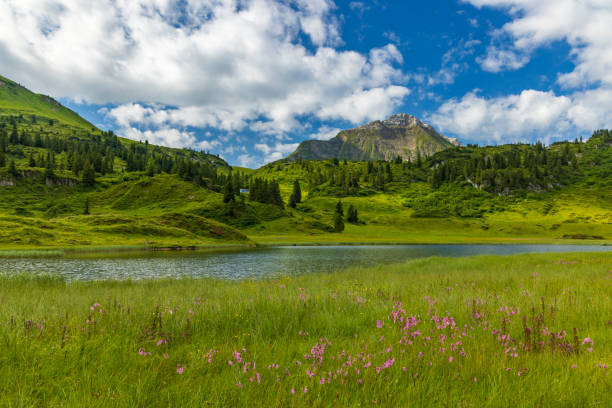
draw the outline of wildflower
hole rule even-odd
[[[451,356],[449,356],[449,363],[452,363],[453,359],[453,357]]]
[[[477,378],[475,376],[473,379],[474,382],[477,382]]]
[[[234,365],[233,364],[232,360],[228,360],[228,365],[230,366]]]
[[[163,355],[164,359],[168,359],[169,357],[169,355],[167,354],[165,354]]]
[[[176,369],[177,374],[182,374],[184,370],[184,368],[179,364],[177,364],[177,371]]]
[[[239,389],[240,388],[242,387],[242,384],[239,380],[236,385]]]
[[[377,328],[383,328],[384,322],[383,322],[379,320],[377,320],[377,325],[376,323]]]
[[[292,388],[291,390],[291,394],[294,395],[295,395],[295,388]]]
[[[304,387],[303,390],[304,393],[307,393],[308,392],[308,388],[306,387]]]

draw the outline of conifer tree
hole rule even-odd
[[[301,203],[301,190],[300,185],[298,180],[296,180],[293,187],[293,191],[290,197],[289,204],[290,207],[295,208],[297,203]]]
[[[89,161],[86,161],[84,167],[83,166],[82,179],[82,183],[86,186],[94,186],[96,181],[95,178],[95,171],[92,165]]]
[[[342,205],[341,201],[338,201],[334,215],[333,221],[334,223],[334,232],[341,232],[344,230],[343,211]]]
[[[12,159],[11,159],[8,166],[8,173],[14,177],[17,177],[19,174],[16,168],[15,161]]]
[[[356,209],[355,209],[353,205],[350,205],[347,211],[347,222],[351,223],[356,224],[359,222],[358,217],[358,213]]]
[[[232,182],[232,176],[228,177],[228,178],[224,188],[224,200],[223,198],[224,203],[227,203],[235,200],[233,183]]]
[[[86,198],[84,205],[84,209],[83,213],[84,215],[88,215],[90,214],[89,203],[89,198]]]

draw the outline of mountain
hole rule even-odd
[[[355,128],[342,131],[336,136],[328,141],[310,140],[301,143],[295,152],[290,155],[287,159],[291,161],[300,160],[313,160],[334,158],[356,161],[392,160],[399,156],[405,159],[416,160],[418,153],[422,156],[429,156],[437,152],[460,144],[457,139],[444,136],[439,133],[430,125],[409,114],[395,114],[382,121],[377,120]]]
[[[67,125],[76,127],[87,130],[96,129],[93,125],[73,111],[63,106],[59,102],[48,96],[34,93],[13,81],[0,76],[0,112],[5,115],[35,115],[44,118],[59,121]]]
[[[24,145],[33,144],[41,144],[34,142],[36,138],[51,140],[57,138],[64,140],[80,141],[84,143],[93,142],[90,146],[90,150],[98,150],[102,155],[107,146],[100,138],[111,135],[113,139],[117,139],[118,146],[129,149],[138,144],[138,141],[117,137],[111,132],[102,131],[75,112],[65,107],[50,96],[34,93],[23,86],[0,75],[0,137],[6,136],[13,128],[20,134],[28,136],[18,144]],[[207,163],[214,167],[230,167],[227,163],[217,156],[191,150],[152,145],[149,148],[160,154],[194,162]],[[24,158],[22,153],[17,152],[17,165],[19,160]]]

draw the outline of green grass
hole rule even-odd
[[[295,210],[245,200],[232,210],[224,202],[220,187],[203,188],[174,174],[161,174],[151,177],[140,171],[123,171],[127,163],[115,156],[113,174],[98,175],[94,189],[81,186],[81,176],[67,170],[67,153],[56,153],[55,180],[46,181],[44,168],[30,166],[31,155],[40,164],[39,156],[49,153],[46,148],[10,144],[6,150],[6,166],[0,169],[0,250],[97,247],[216,246],[222,243],[243,244],[408,243],[612,243],[612,178],[612,149],[602,136],[595,136],[581,146],[572,145],[572,150],[581,149],[579,166],[575,169],[566,168],[566,177],[542,192],[533,187],[499,194],[474,188],[464,179],[433,188],[428,180],[434,168],[444,162],[475,155],[475,148],[445,150],[428,159],[421,168],[391,163],[393,181],[384,185],[384,192],[367,176],[366,162],[340,162],[336,165],[330,160],[301,162],[277,161],[255,170],[237,167],[233,170],[255,177],[279,180],[282,198],[287,204],[295,181],[300,180],[303,201]],[[51,99],[31,92],[10,80],[0,77],[0,118],[7,118],[3,131],[10,133],[15,122],[19,133],[47,138],[88,140],[101,137],[101,131]],[[358,211],[361,224],[347,224],[343,233],[329,233],[337,200],[343,200],[345,210],[352,204]],[[223,174],[231,172],[229,166],[217,157],[184,149],[172,149],[156,146],[151,149],[190,160],[216,163]],[[526,144],[482,147],[478,152],[490,154],[528,148]],[[358,187],[345,188],[333,183],[341,174],[360,175]],[[13,177],[8,172],[8,161],[15,161],[19,177]],[[83,215],[85,201],[89,202],[91,215]],[[119,139],[125,146],[139,142]],[[559,145],[550,147],[550,153],[562,149]]]
[[[6,78],[0,76],[0,110],[5,114],[13,114],[36,115],[40,121],[51,119],[62,122],[67,125],[87,130],[96,129],[93,125],[71,110],[64,107],[48,96],[33,93],[22,86]]]
[[[0,280],[0,378],[2,385],[0,406],[349,406],[433,406],[523,407],[540,406],[607,406],[612,394],[608,365],[612,364],[612,298],[612,253],[593,254],[550,254],[419,259],[401,265],[253,281],[231,282],[201,279],[112,282],[66,282],[48,275],[2,276]],[[405,333],[391,318],[394,307],[422,321]],[[453,318],[457,326],[438,328],[431,322],[433,316]],[[553,343],[537,333],[566,331]],[[324,343],[321,359],[304,358],[314,352]],[[376,368],[392,360],[393,364],[377,373]],[[233,351],[241,352],[241,363],[234,358]],[[533,331],[526,340],[524,324]],[[588,336],[594,343],[589,353],[590,343],[582,344]],[[500,341],[499,330],[511,340]]]

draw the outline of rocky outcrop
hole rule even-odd
[[[384,120],[373,121],[353,129],[342,131],[336,136],[328,141],[311,140],[301,143],[297,150],[289,156],[287,160],[311,160],[335,158],[356,161],[393,160],[399,156],[405,160],[409,159],[414,160],[418,156],[428,156],[444,149],[461,145],[456,138],[449,138],[440,134],[430,125],[411,115],[403,113],[391,116]]]

